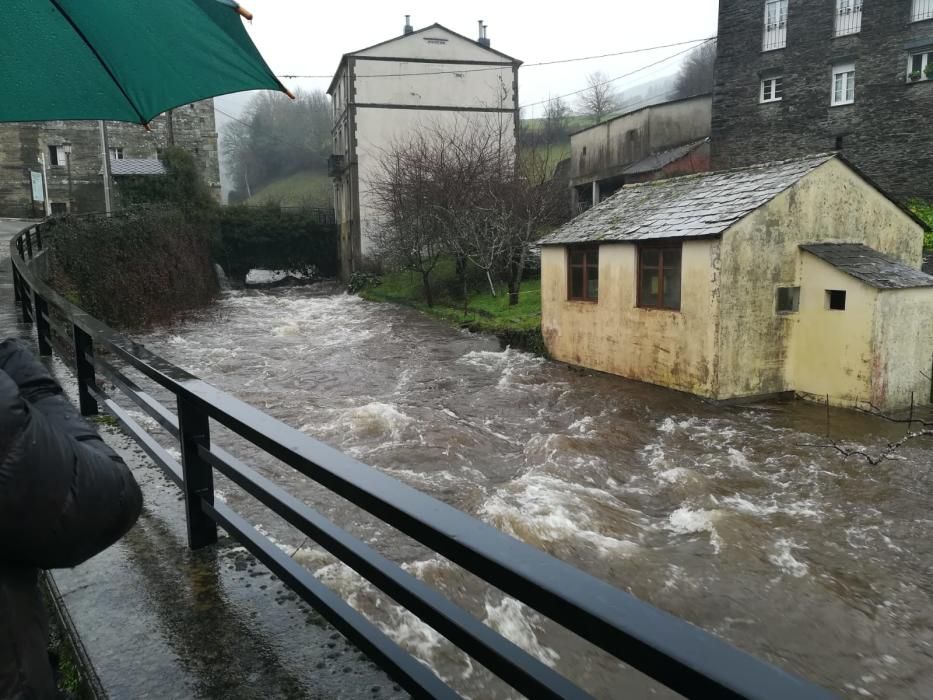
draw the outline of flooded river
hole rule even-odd
[[[812,444],[824,442],[828,415],[823,407],[796,402],[725,408],[665,390],[573,368],[500,347],[493,338],[461,332],[409,310],[370,303],[348,295],[316,297],[306,290],[231,293],[205,316],[140,336],[150,348],[251,404],[389,474],[726,639],[741,648],[853,698],[933,698],[933,443],[910,442],[897,459],[876,467]],[[656,686],[441,558],[364,515],[282,465],[221,437],[220,441],[309,503],[469,609],[472,613],[601,698],[669,697]],[[221,496],[465,695],[478,699],[515,696],[437,635],[228,483],[217,481]],[[878,450],[898,427],[851,412],[834,411],[828,417],[832,436]]]

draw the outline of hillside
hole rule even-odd
[[[271,183],[254,194],[246,202],[252,205],[271,203],[278,203],[282,205],[291,207],[306,206],[327,208],[333,206],[332,181],[326,174],[303,171]]]

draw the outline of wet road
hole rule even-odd
[[[411,311],[344,296],[315,297],[304,289],[229,294],[209,314],[139,336],[157,352],[301,430],[768,660],[851,697],[933,698],[933,542],[930,537],[933,444],[910,443],[895,460],[876,467],[811,444],[823,442],[828,417],[823,407],[799,403],[720,407],[677,393],[571,368],[500,347],[492,339],[455,330]],[[218,439],[317,508],[471,610],[477,616],[600,697],[665,697],[654,685],[456,567],[346,505],[310,481],[222,435]],[[440,637],[231,486],[220,481],[221,496],[257,522],[290,553],[468,696],[479,699],[514,696]],[[865,416],[834,410],[829,417],[832,437],[879,449],[896,428]]]

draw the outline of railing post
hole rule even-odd
[[[32,322],[32,301],[30,291],[31,291],[22,279],[20,277],[20,306],[22,323],[27,324]]]
[[[209,417],[202,407],[190,398],[179,396],[177,401],[178,411],[179,440],[182,457],[182,461],[188,542],[190,549],[197,549],[214,544],[217,540],[217,525],[201,508],[202,499],[214,504],[213,472],[211,465],[202,459],[199,453],[199,447],[210,448]]]
[[[21,302],[22,298],[21,285],[21,279],[18,271],[15,265],[12,265],[13,276],[14,296],[14,302]]]
[[[35,229],[36,237],[36,242],[38,250],[43,250],[43,245],[41,231],[41,225],[37,225]]]
[[[30,261],[33,257],[33,252],[31,236],[32,232],[32,229],[29,229],[25,232],[24,236],[29,257]]]
[[[23,236],[20,236],[17,240],[17,247],[20,258],[25,259],[24,250]]]
[[[49,311],[47,302],[38,293],[34,293],[34,304],[35,322],[39,352],[40,356],[52,356],[51,337],[51,328],[49,320]]]
[[[90,335],[73,323],[74,352],[79,394],[79,408],[82,416],[90,416],[99,414],[99,408],[97,402],[88,389],[90,385],[96,386],[96,376],[94,364],[88,358],[89,354],[93,358],[93,342]]]

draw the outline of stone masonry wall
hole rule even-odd
[[[52,121],[0,124],[0,216],[23,217],[42,215],[41,205],[32,206],[29,170],[41,171],[38,154],[44,153],[48,164],[48,146],[72,143],[71,168],[71,187],[75,213],[98,212],[104,210],[101,146],[99,127],[97,121]],[[217,138],[212,99],[180,107],[172,111],[172,130],[175,144],[191,152],[206,181],[220,201],[220,183]],[[109,148],[123,148],[124,158],[157,158],[170,142],[169,118],[162,114],[149,124],[151,131],[146,131],[141,125],[107,121]],[[48,166],[49,201],[60,206],[66,205],[69,199],[68,167],[64,163],[58,166]]]
[[[840,149],[842,154],[898,200],[920,198],[933,202],[933,80],[912,83],[907,80],[908,49],[933,44],[933,20],[910,23],[911,0],[865,0],[860,34],[833,38],[836,0],[789,0],[786,49],[762,52],[765,0],[720,0],[719,35],[712,123],[712,167],[716,169],[745,166],[754,163]],[[832,65],[855,60],[855,105],[831,107]],[[760,81],[764,75],[783,75],[784,98],[781,102],[759,104]]]

